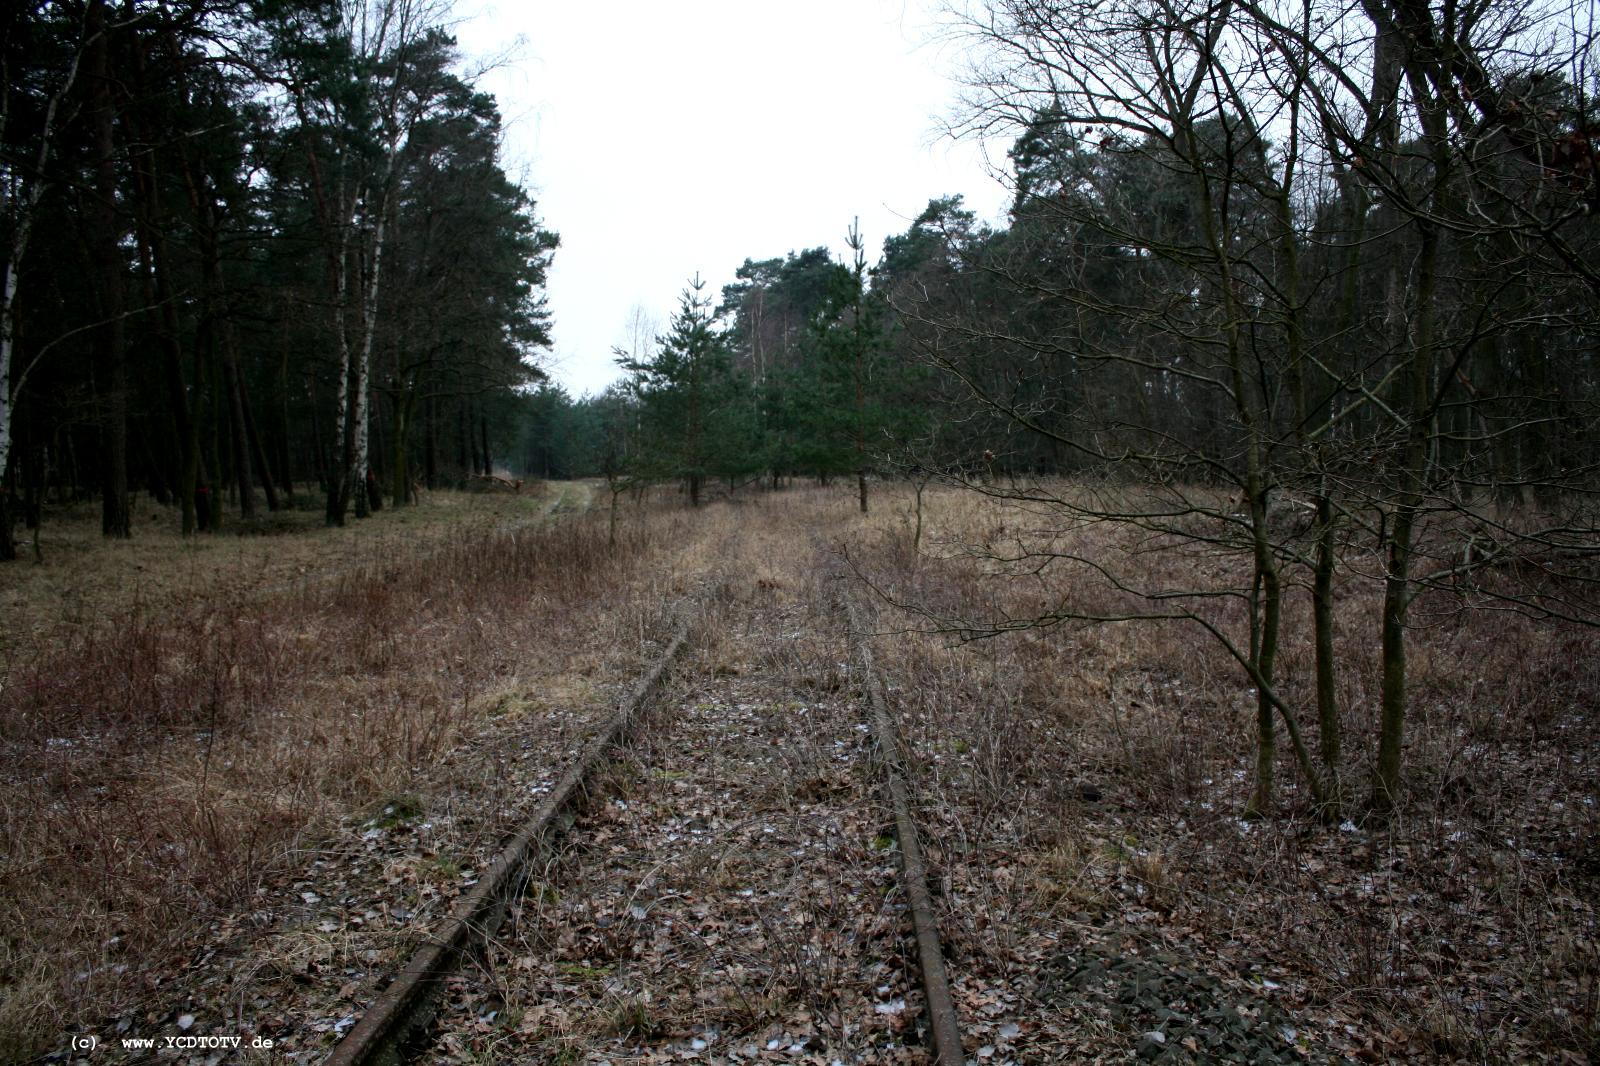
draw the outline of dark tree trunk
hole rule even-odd
[[[369,409],[369,429],[370,433],[368,453],[367,472],[365,477],[367,510],[369,514],[383,509],[383,498],[381,488],[381,464],[376,460],[384,454],[384,422],[379,416],[375,399]]]
[[[104,387],[100,425],[102,440],[102,532],[107,537],[126,538],[131,535],[127,470],[127,374],[123,315],[124,305],[124,270],[117,210],[117,174],[114,131],[115,111],[105,0],[90,0],[85,19],[85,31],[91,41],[88,57],[91,119],[95,152],[94,184],[88,211],[89,241],[102,324],[96,332],[97,364],[102,368]]]
[[[281,506],[269,465],[266,452],[261,442],[249,400],[248,393],[241,378],[238,384],[245,427],[255,468],[258,472],[269,511],[278,511]]]
[[[171,502],[172,497],[167,478],[164,471],[170,468],[169,464],[158,461],[152,441],[152,434],[148,432],[137,433],[145,469],[145,481],[154,500],[163,507]]]
[[[23,491],[23,520],[26,528],[31,531],[38,530],[42,516],[42,505],[47,479],[47,448],[35,439],[31,417],[25,424],[27,430],[26,445],[23,455],[22,477]]]
[[[203,528],[212,532],[220,532],[224,493],[220,420],[222,416],[221,388],[218,380],[220,376],[215,361],[199,354],[204,351],[208,357],[215,343],[208,325],[206,344],[197,344],[197,390],[203,390],[207,398],[205,406],[204,456],[202,461],[204,468],[203,482],[206,487],[204,505],[208,513]]]
[[[181,508],[181,532],[192,535],[196,526],[195,490],[199,474],[199,449],[198,426],[192,414],[182,367],[181,325],[171,283],[171,259],[166,227],[170,224],[161,186],[161,160],[152,146],[134,156],[132,169],[139,206],[138,216],[148,304],[159,309],[158,333],[162,357],[161,368],[177,451],[173,479],[175,496]],[[142,97],[151,101],[148,118],[137,108],[131,111],[128,120],[136,124],[132,135],[137,144],[153,146],[158,141],[147,128],[169,125],[172,119],[160,102],[168,98],[149,89],[142,47],[131,48],[134,80]]]
[[[177,496],[181,509],[181,530],[184,535],[193,534],[196,526],[196,486],[199,475],[199,452],[200,446],[198,424],[191,411],[182,368],[182,354],[177,313],[167,282],[163,239],[153,246],[154,297],[162,304],[162,329],[163,371],[178,449]]]
[[[320,492],[326,493],[329,489],[327,474],[329,463],[326,444],[322,429],[321,406],[316,388],[316,378],[313,370],[307,369],[307,388],[311,422],[313,457],[318,479]]]
[[[0,471],[0,561],[11,561],[16,559],[16,547],[13,531],[12,487],[15,481],[9,470]],[[8,467],[18,464],[14,462],[8,463]]]
[[[1334,579],[1337,557],[1335,513],[1325,486],[1317,497],[1317,535],[1313,587],[1313,610],[1315,661],[1315,686],[1319,719],[1320,750],[1326,794],[1336,813],[1342,808],[1343,800],[1340,767],[1342,760],[1342,730],[1337,699],[1334,636]]]
[[[67,478],[66,497],[71,502],[77,502],[80,498],[81,479],[77,457],[76,433],[69,429],[64,435],[64,450],[67,462],[65,474]]]
[[[286,331],[281,343],[278,379],[279,394],[276,409],[278,417],[273,450],[276,478],[282,494],[282,505],[290,510],[294,508],[293,468],[291,445],[293,434],[290,411],[289,345]]]
[[[395,401],[392,462],[392,498],[396,505],[415,502],[414,495],[411,490],[411,477],[407,444],[410,426],[415,404],[415,390],[402,388]]]
[[[427,401],[425,412],[425,484],[430,491],[436,488],[437,476],[437,453],[436,402],[430,395]]]
[[[221,353],[228,407],[229,439],[232,480],[237,491],[241,517],[248,520],[256,517],[256,507],[253,472],[241,381],[231,331],[226,324],[219,323],[217,332],[222,335]]]

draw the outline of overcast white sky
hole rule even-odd
[[[886,236],[904,231],[931,198],[960,192],[982,219],[1002,214],[1007,193],[987,172],[980,146],[939,136],[939,120],[954,99],[953,55],[927,44],[933,17],[925,0],[618,0],[592,5],[563,0],[462,0],[457,35],[465,53],[478,56],[509,51],[512,58],[480,82],[496,95],[508,125],[506,169],[534,192],[545,224],[562,236],[548,292],[555,323],[552,372],[572,393],[597,392],[616,377],[611,348],[626,343],[634,307],[642,307],[664,329],[686,282],[698,272],[716,295],[745,258],[764,259],[824,244],[840,255],[851,219],[858,216],[873,261]],[[1003,164],[1004,144],[989,150]]]

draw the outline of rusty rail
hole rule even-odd
[[[928,881],[927,869],[911,808],[903,761],[891,718],[856,605],[846,592],[846,605],[852,638],[856,643],[877,744],[895,814],[896,830],[902,862],[902,879],[912,914],[929,1021],[933,1038],[935,1066],[964,1066],[965,1060],[956,1012],[940,943]]]
[[[430,1022],[436,1011],[439,980],[454,968],[462,957],[495,934],[516,891],[525,866],[585,792],[590,776],[603,763],[609,750],[628,736],[642,708],[688,640],[688,614],[684,614],[667,648],[620,706],[614,719],[588,742],[577,760],[533,815],[499,854],[474,890],[460,900],[450,916],[380,994],[350,1032],[334,1047],[324,1066],[394,1066],[404,1061],[404,1046]]]

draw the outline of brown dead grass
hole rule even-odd
[[[0,704],[0,1059],[24,1059],[62,1046],[63,1028],[110,1032],[109,1022],[160,1001],[177,973],[195,960],[208,933],[244,914],[270,921],[305,848],[399,796],[458,828],[463,848],[492,846],[501,813],[471,796],[494,772],[494,758],[473,756],[471,738],[505,719],[539,717],[550,701],[622,684],[671,584],[684,547],[695,543],[672,513],[630,512],[613,552],[602,516],[580,515],[534,525],[549,504],[502,507],[436,505],[431,514],[376,519],[353,530],[272,537],[274,575],[305,567],[304,581],[203,582],[210,595],[181,595],[115,620],[58,625],[9,668]],[[201,570],[256,558],[257,543],[199,545],[153,542],[84,550],[77,580],[100,581],[117,558],[180,584]]]
[[[946,917],[964,968],[1021,994],[1062,959],[1100,951],[1178,952],[1253,996],[1269,974],[1277,1002],[1296,1011],[1316,1053],[1399,1059],[1576,1061],[1598,1053],[1600,778],[1595,723],[1600,682],[1600,635],[1580,627],[1464,607],[1460,599],[1434,592],[1413,609],[1406,801],[1396,818],[1363,826],[1318,823],[1280,739],[1280,815],[1262,824],[1240,820],[1250,787],[1255,700],[1244,675],[1197,626],[1174,621],[1068,624],[969,643],[922,633],[931,618],[884,609],[881,659],[913,750],[948,885]],[[1147,589],[1222,587],[1239,582],[1242,562],[1209,552],[1153,550],[1150,538],[1103,525],[1065,531],[1059,518],[966,493],[929,490],[923,558],[909,553],[908,502],[881,509],[855,563],[894,598],[945,619],[1027,618],[1056,605],[1109,613],[1141,606],[1082,565],[1062,560],[1035,574],[996,561],[1009,547],[1051,545],[1079,554]],[[1350,795],[1365,795],[1375,741],[1379,588],[1368,561],[1355,556],[1341,580],[1337,640]],[[1031,1061],[1119,1059],[1135,1047],[1137,1032],[1105,1045],[1105,1019],[1044,1011]],[[1280,691],[1298,706],[1314,746],[1308,592],[1295,588],[1286,622]],[[1211,616],[1243,645],[1246,618],[1238,605],[1218,600]]]
[[[46,509],[39,535],[39,561],[34,561],[25,530],[18,564],[0,567],[0,605],[8,622],[0,631],[0,668],[49,653],[75,634],[107,626],[121,627],[130,615],[161,614],[194,602],[250,599],[311,581],[371,571],[425,557],[466,535],[530,524],[553,512],[584,509],[592,489],[587,484],[528,484],[521,495],[481,494],[444,490],[424,492],[417,506],[384,509],[366,520],[350,519],[344,528],[325,527],[320,499],[300,497],[303,508],[263,514],[252,526],[233,521],[219,534],[182,537],[177,510],[141,500],[134,508],[132,540],[108,540],[99,534],[98,504],[86,503]]]
[[[59,1024],[87,1025],[173,998],[176,973],[283,1005],[315,987],[333,1018],[364,994],[339,987],[353,969],[375,981],[415,934],[320,934],[316,914],[287,915],[264,900],[301,891],[296,870],[360,851],[362,831],[400,798],[450,826],[382,863],[419,909],[448,898],[466,856],[483,856],[518,806],[504,753],[554,766],[586,724],[574,705],[604,702],[643,656],[661,608],[729,566],[749,598],[821,603],[814,575],[795,575],[796,537],[829,539],[882,589],[941,618],[1024,618],[1061,603],[1111,612],[1130,603],[1078,564],[1019,574],[983,548],[1046,536],[1151,588],[1237,583],[1237,559],[1167,549],[1104,527],[1065,528],[1045,509],[1016,510],[966,492],[929,488],[922,554],[911,552],[911,491],[882,486],[863,519],[844,490],[804,490],[687,513],[665,492],[626,514],[620,555],[606,553],[604,515],[513,535],[486,527],[516,518],[502,513],[352,548],[356,565],[334,580],[236,582],[266,539],[175,547],[148,609],[106,623],[109,593],[91,592],[13,652],[0,706],[0,1042],[0,1059],[59,1048]],[[1240,820],[1250,783],[1254,699],[1242,674],[1200,631],[1177,622],[1065,625],[968,643],[926,631],[930,618],[880,605],[877,658],[912,756],[958,999],[973,1047],[999,1045],[996,1062],[1124,1060],[1139,1038],[1123,1021],[1042,995],[1065,960],[1110,953],[1172,958],[1216,978],[1241,1003],[1267,1000],[1293,1015],[1306,1056],[1399,1061],[1576,1061],[1595,1056],[1600,984],[1600,754],[1596,751],[1600,642],[1586,629],[1479,610],[1434,593],[1415,608],[1406,801],[1388,822],[1346,827],[1316,821],[1282,744],[1279,812],[1266,822]],[[1356,556],[1342,580],[1338,636],[1351,794],[1364,792],[1374,740],[1379,590],[1369,561]],[[1295,589],[1280,668],[1286,698],[1309,704],[1306,591]],[[272,932],[235,938],[240,968],[226,981],[207,975],[205,926],[244,930],[259,909]],[[271,538],[312,575],[334,550]],[[769,670],[801,679],[817,670],[774,646]],[[1004,1040],[990,1019],[997,1004],[1026,1023]],[[1218,600],[1215,620],[1242,634],[1243,610]],[[103,548],[126,569],[136,545]],[[123,573],[108,562],[88,562],[82,574]]]

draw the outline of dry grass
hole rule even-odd
[[[803,566],[813,534],[849,551],[851,562],[891,595],[945,618],[1026,617],[1059,604],[1111,613],[1133,602],[1077,563],[1022,574],[984,547],[1053,542],[1153,588],[1237,584],[1238,560],[1171,549],[1108,527],[1066,528],[1046,508],[1012,509],[970,493],[929,489],[922,553],[912,552],[911,491],[881,486],[865,519],[844,490],[800,490],[687,512],[664,492],[627,514],[619,553],[606,551],[604,514],[509,534],[503,497],[461,502],[462,518],[372,536],[389,515],[350,533],[105,546],[89,533],[73,566],[65,540],[51,548],[69,571],[106,586],[12,644],[0,713],[0,1060],[59,1048],[58,1024],[100,1025],[124,1012],[214,980],[194,958],[231,928],[240,969],[222,985],[279,1006],[324,985],[327,1016],[366,994],[339,988],[357,968],[374,982],[416,931],[322,934],[315,913],[287,916],[268,901],[298,894],[306,866],[339,862],[392,807],[421,812],[380,866],[416,911],[439,905],[585,729],[581,705],[601,706],[645,655],[661,608],[723,572],[743,604],[795,612],[795,631],[743,665],[797,685],[829,683],[828,593]],[[1264,823],[1240,820],[1250,787],[1254,702],[1243,673],[1195,628],[1174,621],[1057,626],[968,643],[925,631],[929,618],[880,605],[878,655],[916,770],[958,998],[975,1045],[1001,1044],[995,1062],[1123,1060],[1139,1035],[1122,1020],[1043,996],[1064,959],[1113,954],[1182,961],[1184,973],[1206,972],[1239,1003],[1264,1002],[1292,1013],[1307,1055],[1482,1062],[1594,1058],[1600,993],[1600,764],[1595,747],[1600,641],[1585,629],[1478,610],[1430,593],[1414,609],[1407,797],[1392,820],[1360,827],[1319,823],[1283,751],[1278,814]],[[1351,791],[1365,785],[1375,730],[1379,588],[1364,560],[1354,557],[1341,586],[1337,640]],[[1286,699],[1309,704],[1311,658],[1305,589],[1294,589],[1279,672]],[[805,744],[784,746],[793,801],[816,775]],[[662,1021],[623,997],[599,1024],[638,1030]],[[135,562],[154,568],[141,611],[116,613],[107,605],[127,601]],[[45,618],[44,591],[5,571],[6,593]],[[985,1012],[997,1002],[1027,1022],[1006,1044]],[[1243,609],[1219,600],[1215,621],[1242,634]],[[253,914],[270,911],[270,931],[246,936]],[[325,562],[345,576],[302,582]],[[375,889],[351,910],[383,911]]]
[[[1248,992],[1268,972],[1323,1052],[1487,1062],[1596,1055],[1600,819],[1595,720],[1600,689],[1600,636],[1587,629],[1474,609],[1436,592],[1417,602],[1411,635],[1411,712],[1405,760],[1410,792],[1396,818],[1362,827],[1321,825],[1280,743],[1280,817],[1261,824],[1241,820],[1250,785],[1255,700],[1242,671],[1195,625],[1172,621],[1061,626],[972,643],[904,632],[879,654],[922,769],[921,784],[946,862],[948,918],[966,967],[1021,989],[1055,958],[1131,945],[1199,960]],[[1081,564],[1061,559],[1038,575],[995,561],[1009,547],[1046,545],[1075,553],[1148,589],[1223,587],[1239,581],[1239,562],[1207,553],[1153,548],[1150,538],[1103,525],[1062,531],[1060,520],[967,493],[929,492],[924,557],[909,554],[909,519],[883,512],[855,563],[896,599],[946,618],[1022,618],[1057,605],[1106,614],[1142,606]],[[1364,792],[1376,741],[1378,584],[1357,557],[1342,579],[1336,639],[1351,794]],[[1279,691],[1300,707],[1312,741],[1309,593],[1297,587],[1286,618]],[[1124,1055],[1133,1047],[1041,1033],[1037,1060]],[[1213,603],[1211,616],[1243,645],[1247,622],[1238,604]],[[885,610],[883,630],[927,628],[929,618]],[[1102,1019],[1078,1017],[1058,1031],[1092,1031]]]
[[[108,540],[99,534],[98,504],[86,503],[46,510],[39,535],[39,561],[35,561],[26,542],[18,565],[0,567],[0,604],[9,623],[0,631],[0,669],[53,651],[76,634],[106,626],[121,626],[130,615],[160,615],[196,601],[251,598],[309,581],[357,573],[424,557],[466,534],[529,524],[552,512],[583,509],[592,490],[584,484],[526,485],[522,495],[478,494],[442,490],[424,493],[417,506],[385,509],[364,522],[352,518],[344,528],[326,528],[320,498],[298,497],[303,508],[264,514],[253,526],[235,522],[218,535],[180,536],[177,510],[141,500],[134,507],[132,540]]]
[[[438,501],[430,514],[383,516],[353,530],[271,538],[273,568],[305,568],[307,581],[210,582],[211,595],[172,595],[163,605],[91,625],[61,625],[10,668],[0,699],[0,1055],[11,1061],[61,1047],[61,1027],[104,1027],[136,1005],[155,1003],[211,933],[254,911],[270,915],[304,861],[298,850],[354,826],[399,796],[460,831],[463,845],[492,846],[500,812],[483,806],[496,752],[474,754],[473,736],[555,714],[549,701],[623,683],[687,547],[696,543],[673,515],[630,515],[615,551],[608,548],[604,517],[587,515],[531,526],[551,500],[509,509]],[[115,559],[180,583],[203,570],[255,558],[258,542],[193,546],[158,542],[96,549],[86,543],[79,580],[102,580]]]

